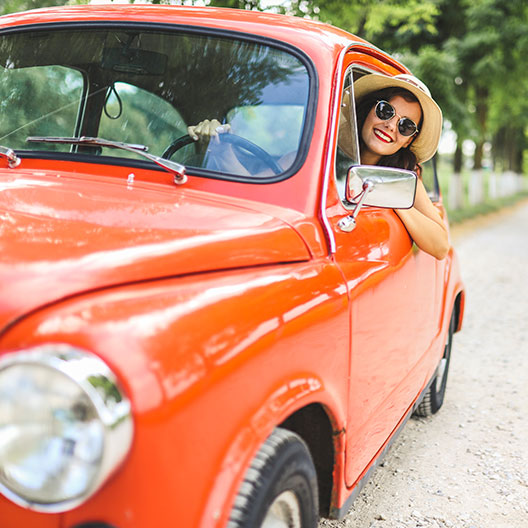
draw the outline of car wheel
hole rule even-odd
[[[449,326],[447,338],[443,356],[438,366],[435,378],[432,382],[423,399],[414,412],[415,416],[422,417],[430,416],[436,413],[441,407],[443,403],[445,394],[449,368],[454,329],[456,325],[455,313],[453,311]]]
[[[316,471],[306,444],[299,436],[285,429],[277,428],[264,443],[248,469],[235,501],[227,528],[316,528],[318,521],[318,500]]]

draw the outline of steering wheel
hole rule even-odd
[[[254,143],[238,135],[230,133],[218,134],[219,142],[230,144],[236,149],[248,152],[254,156],[272,170],[274,174],[281,174],[283,170],[269,153]],[[189,135],[185,135],[178,138],[169,145],[162,154],[162,158],[170,159],[175,152],[180,149],[189,144],[194,143],[194,141]]]

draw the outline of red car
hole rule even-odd
[[[393,208],[412,207],[417,176],[407,171],[342,163],[337,154],[337,131],[344,88],[366,73],[409,74],[404,66],[371,44],[336,28],[299,18],[236,10],[135,5],[53,7],[0,17],[0,389],[0,516],[2,528],[110,528],[315,527],[319,516],[343,517],[376,463],[412,413],[434,414],[443,402],[453,334],[462,327],[464,292],[454,251],[441,261],[415,247]],[[206,145],[189,137],[186,129],[208,117],[230,125],[230,132]],[[446,223],[433,161],[423,169],[423,182]],[[226,170],[221,161],[229,146],[238,163]]]

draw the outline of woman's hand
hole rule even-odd
[[[187,131],[189,135],[193,140],[198,142],[198,149],[202,151],[204,156],[204,167],[209,167],[210,162],[215,170],[224,170],[228,172],[245,175],[249,175],[248,170],[240,163],[233,150],[232,145],[228,144],[220,145],[219,135],[229,132],[232,127],[228,124],[223,125],[216,119],[205,119],[196,125],[187,127]]]
[[[205,119],[197,125],[188,127],[187,130],[190,137],[195,141],[203,141],[208,143],[211,139],[218,138],[219,134],[229,132],[231,127],[228,123],[223,125],[216,119],[209,120]]]

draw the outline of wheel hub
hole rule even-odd
[[[260,528],[301,528],[301,518],[300,505],[296,495],[291,491],[287,490],[278,495],[270,506],[263,522]]]

